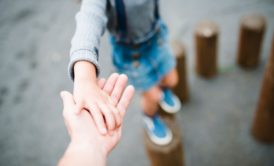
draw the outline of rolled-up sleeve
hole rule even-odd
[[[74,77],[74,64],[78,61],[84,60],[89,62],[95,65],[97,74],[98,75],[100,71],[100,67],[98,61],[98,52],[100,44],[100,39],[104,32],[106,27],[107,18],[105,13],[106,5],[106,0],[83,0],[80,11],[76,15],[76,30],[71,42],[70,56],[70,60],[68,68],[70,77],[73,81]]]

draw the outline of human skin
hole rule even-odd
[[[142,107],[145,114],[149,116],[152,116],[156,114],[158,110],[158,105],[161,99],[162,95],[162,88],[172,88],[176,86],[178,82],[178,74],[176,70],[176,69],[171,70],[168,74],[164,76],[159,85],[156,85],[148,90],[148,91],[142,93],[141,102]]]
[[[89,111],[84,109],[78,112],[78,108],[73,96],[68,92],[65,91],[60,93],[63,101],[64,108],[63,109],[63,114],[66,126],[71,139],[71,140],[63,156],[60,160],[58,166],[83,165],[96,165],[101,166],[106,165],[106,159],[108,155],[111,151],[117,144],[120,140],[121,136],[122,125],[117,126],[112,130],[103,135],[97,129],[94,119]],[[117,101],[112,101],[115,105],[116,109],[121,119],[121,125],[128,106],[133,96],[134,92],[134,88],[131,86],[126,86],[127,80],[124,75],[112,74],[107,80],[101,79],[97,82],[98,87],[104,91],[109,98],[113,95],[117,95]]]
[[[121,125],[121,121],[118,113],[116,110],[115,105],[120,97],[116,93],[110,94],[110,93],[114,85],[104,86],[102,90],[97,83],[96,70],[95,66],[91,63],[86,61],[80,61],[75,64],[74,69],[74,76],[75,74],[74,83],[74,90],[73,94],[77,107],[78,112],[83,109],[89,110],[100,133],[105,135],[109,131],[115,130],[115,126]],[[117,81],[118,76],[117,72],[113,74],[115,75],[111,75],[110,78],[113,82]],[[127,81],[127,77],[124,75],[121,76]],[[123,83],[122,88],[127,85]]]

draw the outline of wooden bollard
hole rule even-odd
[[[272,46],[270,55],[268,63],[265,70],[262,85],[260,96],[258,103],[256,112],[253,124],[252,131],[253,136],[258,140],[262,142],[269,143],[274,143],[274,36],[273,34]]]
[[[217,60],[218,34],[219,32],[218,27],[214,22],[208,21],[203,21],[197,25],[197,27],[195,31],[196,53],[196,62],[195,66],[197,74],[203,77],[208,78],[215,76],[217,73]]]
[[[184,164],[183,143],[182,145],[180,130],[178,123],[177,125],[175,114],[171,114],[164,112],[159,106],[159,114],[166,123],[171,130],[173,137],[172,142],[167,145],[163,146],[154,144],[150,139],[145,130],[144,133],[144,138],[145,148],[150,161],[151,166],[183,166]],[[172,42],[171,44],[172,48],[177,60],[177,68],[179,79],[178,85],[174,89],[174,91],[181,101],[182,102],[186,102],[188,99],[188,87],[187,82],[186,63],[185,50],[182,44],[178,42]]]
[[[146,151],[148,156],[150,160],[150,165],[153,166],[182,166],[184,165],[184,161],[183,148],[181,141],[181,136],[179,127],[175,120],[171,118],[168,118],[164,117],[164,119],[166,123],[171,130],[173,135],[173,138],[170,144],[163,146],[157,145],[152,142],[145,131],[144,134],[144,139]]]
[[[179,79],[178,83],[174,89],[173,90],[176,95],[177,95],[181,102],[187,102],[189,99],[189,93],[187,79],[187,75],[186,56],[186,52],[184,47],[182,43],[175,41],[174,40],[171,44],[173,52],[177,60],[177,64],[176,68],[178,73]]]
[[[266,22],[264,17],[259,15],[250,15],[242,18],[241,23],[240,32],[240,36],[239,40],[238,49],[237,62],[240,67],[248,69],[254,68],[258,66],[261,48],[266,25]]]

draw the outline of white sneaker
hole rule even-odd
[[[158,145],[165,145],[169,144],[172,140],[173,136],[172,133],[163,120],[162,120],[157,114],[152,117],[151,117],[144,115],[144,119],[146,131],[147,131],[148,135],[152,142]]]
[[[163,110],[168,113],[177,113],[181,108],[181,103],[177,96],[175,94],[174,95],[170,89],[163,89],[162,98],[160,102],[160,105]]]

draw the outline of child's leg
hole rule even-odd
[[[165,111],[169,113],[175,113],[179,111],[181,107],[181,104],[179,98],[170,90],[177,85],[178,81],[178,74],[176,69],[174,67],[169,73],[165,75],[161,81],[160,86],[161,86],[162,94],[160,104],[161,108]]]
[[[142,94],[141,102],[143,110],[146,115],[151,116],[155,115],[155,114],[158,110],[158,104],[161,98],[161,94],[162,94],[161,90],[158,86],[154,86],[147,91]]]
[[[162,97],[162,90],[159,86],[155,86],[145,92],[143,92],[141,100],[142,105],[144,113],[149,116],[151,116],[155,115],[156,112],[157,114],[158,109],[158,105]],[[178,81],[178,74],[176,69],[172,69],[167,75],[165,75],[161,81],[160,86],[168,88],[172,88],[177,85]]]
[[[152,141],[153,142],[158,145],[166,145],[172,141],[173,136],[171,131],[165,123],[159,116],[157,113],[158,109],[158,105],[161,98],[162,92],[161,88],[158,86],[154,86],[149,90],[143,93],[142,96],[142,104],[144,112],[144,114],[143,118],[145,123],[145,128],[147,132],[148,135]]]
[[[176,86],[178,82],[178,73],[176,69],[174,67],[174,69],[170,71],[167,75],[165,75],[161,81],[161,83],[160,83],[162,87],[172,88]]]

